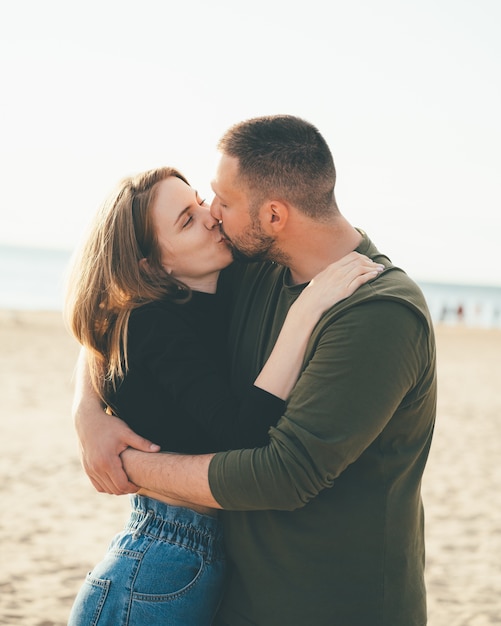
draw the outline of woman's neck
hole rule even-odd
[[[218,271],[209,275],[200,277],[190,277],[187,279],[181,279],[191,290],[201,292],[213,294],[216,293],[219,275],[221,273]]]

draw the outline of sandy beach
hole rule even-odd
[[[109,541],[127,517],[128,498],[96,494],[81,468],[77,444],[70,415],[72,375],[79,346],[66,332],[59,313],[0,311],[0,466],[2,505],[0,524],[0,624],[12,626],[64,626],[74,597],[86,573],[105,551]],[[501,331],[447,326],[436,327],[439,359],[439,406],[435,438],[423,486],[427,525],[427,578],[430,626],[484,626],[501,623],[501,382]]]

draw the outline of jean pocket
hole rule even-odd
[[[195,584],[204,568],[205,562],[202,554],[175,544],[164,542],[153,542],[144,554],[134,582],[134,593],[136,597],[143,594],[154,601],[155,596],[162,600],[184,592]]]
[[[222,597],[225,565],[224,559],[208,562],[199,553],[176,546],[170,546],[168,559],[160,565],[154,565],[146,559],[141,565],[135,582],[130,609],[130,626],[166,624],[181,624],[203,626],[210,626]],[[167,551],[161,550],[156,552],[156,556]]]
[[[111,582],[108,580],[96,578],[90,572],[86,577],[85,583],[82,586],[75,600],[69,619],[68,626],[75,624],[85,624],[89,626],[96,626],[98,622],[109,591]]]

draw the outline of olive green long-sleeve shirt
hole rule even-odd
[[[270,429],[270,443],[264,448],[217,453],[208,471],[212,492],[223,508],[226,542],[230,565],[228,589],[219,615],[230,626],[310,626],[423,626],[426,622],[426,597],[424,583],[424,525],[420,486],[432,436],[436,405],[435,347],[432,326],[426,304],[418,287],[400,270],[379,254],[366,236],[357,250],[388,266],[386,272],[334,307],[320,321],[310,339],[302,373],[276,428]],[[303,287],[287,285],[288,270],[272,264],[254,264],[236,270],[235,298],[229,337],[235,390],[239,393],[254,379],[271,351],[288,309]]]

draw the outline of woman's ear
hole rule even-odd
[[[146,258],[141,258],[139,261],[139,265],[142,270],[146,273],[151,273],[153,270],[149,263],[148,259]],[[167,267],[164,263],[162,266],[167,273],[170,274],[172,273],[172,268]]]

